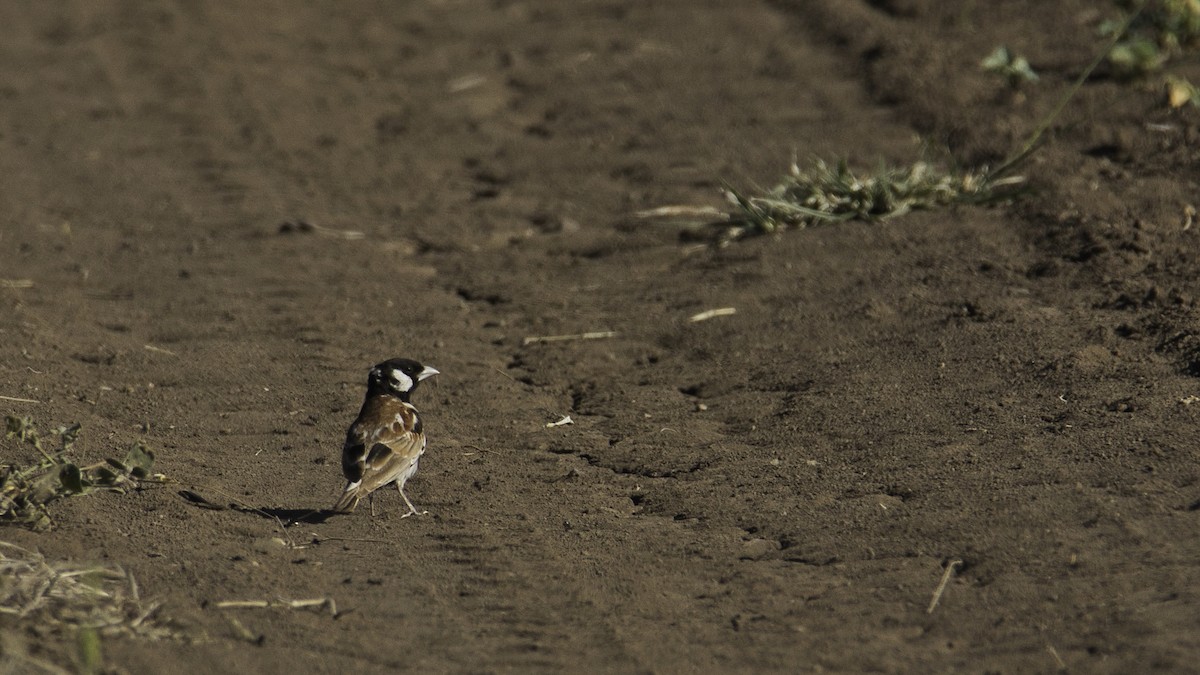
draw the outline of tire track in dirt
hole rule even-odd
[[[796,616],[804,602],[820,602],[844,575],[829,565],[780,564],[772,550],[779,547],[755,532],[771,517],[763,513],[747,520],[735,488],[745,477],[739,463],[758,464],[757,452],[737,440],[742,429],[716,420],[696,418],[695,405],[670,374],[679,357],[664,358],[665,364],[626,370],[628,363],[662,351],[664,341],[688,351],[690,327],[626,316],[613,325],[619,337],[591,345],[507,347],[519,356],[508,359],[512,374],[525,388],[517,399],[539,398],[548,412],[568,401],[575,424],[558,432],[514,437],[500,447],[525,448],[523,454],[558,468],[540,480],[522,476],[545,501],[544,531],[560,530],[547,553],[567,570],[595,568],[596,576],[578,590],[595,608],[593,618],[620,617],[606,621],[643,663],[668,662],[703,669],[717,663],[730,670],[785,667],[788,653],[770,638],[800,631]],[[619,305],[647,275],[642,261],[657,267],[657,257],[635,254],[626,259],[629,281],[609,280],[607,299]],[[591,285],[587,269],[572,268],[560,281],[551,276],[548,285]],[[688,296],[690,284],[664,284],[662,302],[671,305]],[[747,599],[747,587],[776,587],[779,603]],[[758,645],[753,657],[724,647],[740,631],[737,640]],[[675,629],[650,644],[639,638],[665,624]],[[508,309],[481,301],[477,310],[500,318]],[[642,550],[634,554],[611,541],[638,541]],[[711,373],[707,381],[720,388],[723,369]],[[598,361],[585,355],[598,350],[613,356]],[[780,509],[804,502],[804,495],[795,495]],[[654,571],[644,577],[634,571],[641,565]],[[527,301],[519,296],[508,300],[519,306]],[[928,561],[903,561],[908,568]],[[562,526],[550,518],[567,518]],[[507,266],[488,264],[482,270]],[[655,383],[637,382],[649,376]],[[680,315],[678,308],[663,314]]]
[[[545,555],[530,531],[494,521],[464,519],[478,514],[463,508],[462,517],[441,518],[438,530],[427,535],[410,553],[415,564],[442,569],[446,576],[441,597],[450,625],[459,625],[475,640],[470,657],[462,660],[457,666],[488,669],[567,669],[581,659],[589,663],[606,664],[605,671],[628,672],[639,668],[617,636],[602,622],[589,622],[590,608],[577,600],[553,556]]]
[[[162,128],[159,136],[175,139],[175,147],[151,149],[152,154],[170,157],[182,152],[183,160],[173,167],[182,175],[171,185],[176,207],[190,216],[188,225],[205,230],[228,225],[231,210],[255,213],[255,204],[277,205],[283,201],[280,177],[294,177],[276,162],[278,155],[266,118],[256,112],[239,86],[236,63],[232,63],[203,7],[195,3],[170,3],[153,7],[139,2],[121,2],[111,7],[113,31],[92,40],[92,47],[114,87],[114,96],[142,122]],[[274,171],[263,174],[249,165],[265,163]],[[208,102],[198,107],[196,101]]]
[[[332,588],[344,615],[325,630],[308,634],[304,650],[386,668],[445,670],[562,670],[581,659],[610,665],[604,672],[629,672],[635,665],[602,626],[590,627],[577,621],[580,614],[551,570],[535,573],[512,552],[524,550],[523,537],[507,524],[466,520],[479,514],[461,512],[415,524],[382,514],[366,524],[370,540],[354,539],[362,524],[343,521],[339,526],[355,531],[338,533],[350,539],[337,551],[337,542],[327,542],[310,551],[311,560],[320,562],[308,584]],[[380,497],[375,506],[385,508],[392,500]],[[334,531],[333,525],[321,527],[321,535]],[[500,537],[489,533],[499,525]],[[364,512],[354,516],[369,519]]]
[[[356,612],[346,619],[352,625],[356,614],[371,626],[397,618],[394,603],[421,607],[403,619],[418,624],[410,648],[425,654],[422,666],[436,669],[455,668],[560,670],[581,662],[595,664],[602,672],[628,672],[644,669],[646,662],[635,647],[638,637],[621,630],[625,618],[603,610],[609,604],[597,602],[588,585],[579,585],[580,565],[592,564],[564,554],[558,545],[565,527],[559,519],[565,504],[579,496],[558,487],[567,469],[553,456],[539,460],[528,451],[528,436],[519,431],[476,437],[482,430],[438,408],[430,408],[429,427],[438,430],[413,496],[434,514],[428,518],[399,520],[392,513],[374,521],[360,513],[320,528],[323,536],[336,524],[341,537],[395,540],[396,544],[355,544],[356,553],[386,564],[346,565],[339,552],[320,552],[327,568],[351,570],[376,576],[389,594],[351,596]],[[396,501],[389,492],[376,500],[380,509],[391,509]],[[410,649],[407,637],[383,653],[401,654]],[[529,401],[505,413],[524,413]],[[454,398],[473,397],[473,392],[455,391]],[[339,640],[336,650],[347,652],[346,644]],[[487,377],[476,370],[469,377]],[[370,637],[378,628],[363,632]]]

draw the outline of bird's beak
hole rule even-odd
[[[430,377],[441,373],[437,370],[431,367],[426,366],[418,375],[417,378],[418,381],[422,381]]]

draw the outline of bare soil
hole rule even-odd
[[[141,439],[157,451],[157,469],[179,483],[56,501],[52,532],[5,528],[0,537],[57,559],[123,565],[186,640],[106,639],[105,664],[117,672],[1102,672],[1191,671],[1200,655],[1200,466],[1195,438],[1200,415],[1200,230],[1185,213],[1196,201],[1200,135],[1196,108],[1168,111],[1155,84],[1119,81],[1099,70],[1057,120],[1026,172],[1034,191],[1014,204],[919,213],[882,223],[849,222],[704,249],[681,241],[679,225],[635,218],[636,211],[671,204],[722,206],[721,183],[770,186],[796,157],[845,157],[860,168],[919,159],[993,165],[1024,140],[1096,53],[1108,3],[865,1],[424,0],[416,2],[134,2],[0,3],[0,280],[33,282],[0,287],[0,393],[5,414],[31,415],[45,427],[82,422],[78,454],[93,461]],[[407,493],[430,515],[408,519],[394,490],[349,517],[292,519],[332,504],[342,485],[337,455],[373,362],[410,356],[443,372],[416,393],[431,445]],[[73,637],[0,616],[0,629],[37,659],[72,667]],[[1042,81],[1012,93],[977,64],[1002,42],[1030,58]],[[333,598],[339,610],[218,607],[219,601]],[[600,332],[615,337],[526,344],[525,337]],[[931,597],[951,561],[960,561],[932,612]],[[692,323],[695,313],[728,306],[737,313]],[[180,495],[186,489],[225,508],[205,510]]]

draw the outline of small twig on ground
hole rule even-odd
[[[313,607],[323,608],[328,608],[332,616],[336,617],[338,613],[336,607],[336,603],[332,598],[328,597],[326,598],[310,599],[288,600],[280,599],[279,601],[290,609],[301,609]]]
[[[450,93],[460,93],[481,86],[487,82],[487,78],[481,75],[472,73],[452,80],[447,85],[447,91]]]
[[[320,226],[303,220],[283,222],[278,229],[281,234],[300,233],[313,233],[324,236],[349,240],[357,240],[365,238],[365,233],[352,230],[344,230]]]
[[[323,609],[329,608],[331,615],[336,618],[338,614],[335,601],[330,597],[324,598],[287,600],[281,598],[275,601],[259,600],[241,600],[219,601],[213,604],[218,609],[253,609],[270,608],[303,609],[315,607]]]
[[[322,543],[328,541],[337,541],[363,543],[370,543],[386,544],[391,543],[383,539],[363,538],[335,537],[322,537],[314,533],[313,534],[313,541],[317,543]]]
[[[927,614],[932,614],[938,605],[948,583],[954,573],[955,569],[963,564],[963,560],[958,559],[950,561],[947,565],[939,583],[933,593],[930,604],[927,609]]]
[[[29,279],[0,279],[0,286],[7,288],[14,289],[30,288],[34,286],[34,282]]]
[[[234,616],[227,613],[225,616],[238,634],[240,638],[252,643],[259,643],[262,635],[256,635]]]
[[[736,308],[732,307],[727,307],[703,311],[690,317],[689,322],[699,322],[722,316],[727,316],[736,314]]]
[[[467,448],[475,450],[477,452],[466,452],[462,453],[462,457],[471,457],[480,454],[499,454],[497,451],[489,449],[482,448],[476,445],[470,444],[462,444],[460,448]]]
[[[558,421],[547,423],[545,426],[548,428],[560,427],[561,426],[573,424],[572,418],[568,415],[561,417]]]
[[[1048,643],[1046,647],[1049,653],[1054,659],[1059,670],[1064,671],[1068,670],[1068,666],[1060,656],[1056,649]]]
[[[30,403],[42,403],[36,400],[23,398],[15,397],[4,396],[0,395],[0,400],[15,402]]]
[[[633,215],[640,219],[674,218],[705,219],[709,222],[713,219],[728,218],[727,213],[711,206],[693,205],[667,205],[637,212]]]
[[[513,376],[497,367],[491,365],[490,369],[496,372],[513,381],[518,381]]]
[[[249,601],[220,601],[214,604],[219,609],[261,608],[267,608],[271,606],[270,601],[260,600],[251,600]]]
[[[543,336],[535,336],[525,337],[522,344],[527,345],[538,343],[544,343],[575,340],[585,340],[611,338],[616,337],[617,333],[614,331],[597,331],[580,334]]]
[[[148,351],[160,353],[172,356],[176,356],[176,353],[167,349],[161,348],[153,345],[147,344],[143,348]]]

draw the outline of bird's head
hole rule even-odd
[[[372,393],[384,393],[393,395],[407,401],[410,395],[420,382],[434,375],[440,374],[438,370],[421,364],[411,359],[398,358],[383,362],[373,367],[369,373],[368,390]]]

